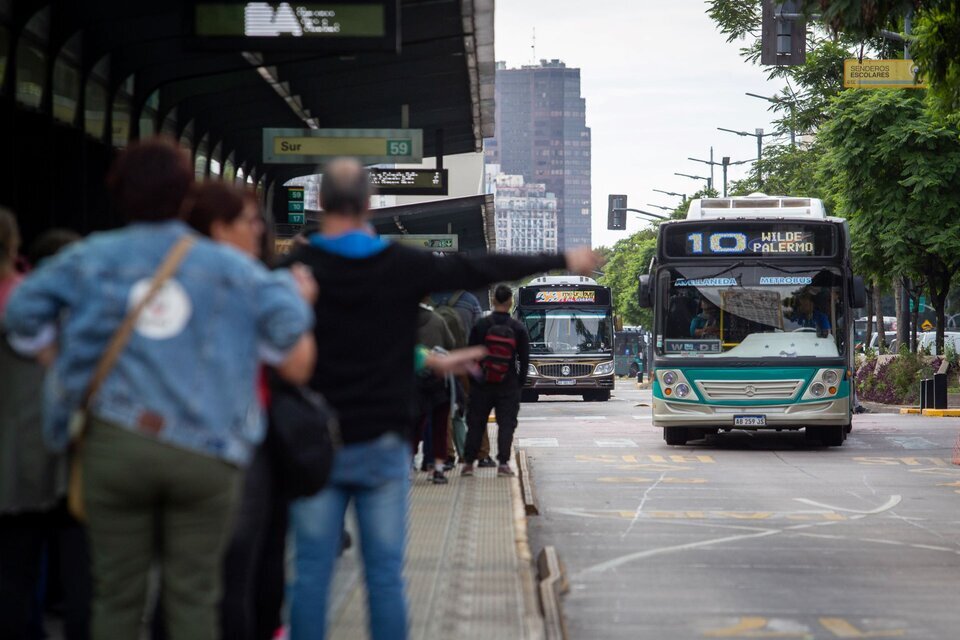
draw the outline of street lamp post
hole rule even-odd
[[[711,177],[701,176],[689,174],[674,172],[674,176],[675,175],[692,179],[699,180],[705,180],[707,189],[713,189],[713,182]]]
[[[762,140],[764,137],[768,137],[776,135],[776,133],[764,133],[764,128],[757,128],[754,133],[752,133],[730,129],[722,127],[717,127],[718,130],[726,132],[733,133],[742,137],[753,136],[757,138],[757,163],[758,185],[762,184],[761,166],[762,152]]]
[[[689,160],[696,161],[713,166],[723,166],[723,197],[727,197],[727,166],[734,165],[745,164],[753,161],[750,160],[744,160],[731,162],[729,157],[723,157],[722,162],[717,162],[688,157]]]
[[[656,189],[652,189],[652,191],[664,194],[681,198],[682,200],[686,200],[686,194],[684,194],[673,192]]]
[[[790,109],[790,132],[791,146],[796,147],[796,142],[795,121],[796,117],[795,110],[796,104],[796,100],[786,100],[779,98],[764,96],[749,92],[745,92],[745,95],[765,100],[774,104],[787,104]]]

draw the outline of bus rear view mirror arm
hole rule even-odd
[[[866,290],[863,277],[859,276],[853,276],[852,281],[852,308],[862,308],[866,307]]]
[[[640,308],[652,308],[652,300],[650,286],[650,276],[646,274],[638,275],[638,304]]]

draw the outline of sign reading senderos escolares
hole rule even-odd
[[[269,164],[318,164],[336,157],[346,156],[355,157],[365,164],[392,163],[409,163],[416,164],[422,162],[423,142],[422,129],[302,129],[264,128],[263,133],[263,161]]]
[[[910,59],[868,60],[846,59],[844,63],[844,88],[913,88],[920,89],[928,87],[927,83],[918,76],[918,68],[915,61]]]

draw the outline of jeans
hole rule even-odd
[[[291,509],[291,521],[295,543],[295,574],[290,594],[290,640],[321,640],[325,637],[329,589],[341,543],[346,507],[353,501],[359,525],[360,543],[367,590],[371,640],[404,640],[408,631],[407,612],[402,573],[404,555],[411,457],[408,443],[399,434],[389,433],[373,441],[344,446],[337,452],[328,486],[315,496],[295,501]]]

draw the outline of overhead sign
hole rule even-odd
[[[411,246],[436,252],[453,253],[459,251],[459,239],[457,234],[386,234],[381,237],[400,244]]]
[[[266,164],[319,164],[336,157],[345,156],[355,157],[365,164],[392,163],[418,163],[422,161],[423,145],[422,129],[302,129],[264,128],[263,133],[263,157]]]
[[[252,2],[241,0],[193,0],[191,14],[193,35],[200,46],[213,48],[264,51],[302,50],[340,52],[383,50],[399,51],[400,44],[397,0],[352,0],[346,2]]]
[[[286,186],[287,196],[287,222],[291,224],[305,224],[305,190],[303,186]]]
[[[914,88],[919,89],[928,87],[927,83],[917,75],[919,70],[914,60],[902,60],[898,59],[882,60],[868,60],[846,59],[844,63],[844,88]]]
[[[369,170],[371,181],[380,195],[448,195],[448,170],[426,169],[379,169],[375,168]]]

